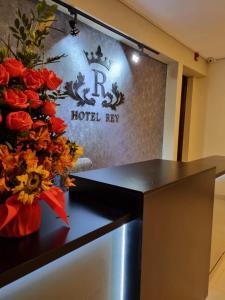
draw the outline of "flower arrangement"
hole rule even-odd
[[[27,235],[39,229],[41,213],[39,201],[44,200],[55,212],[61,218],[68,224],[65,208],[64,192],[53,184],[53,180],[56,175],[62,176],[65,187],[74,186],[73,180],[68,177],[69,169],[74,166],[78,158],[82,153],[82,148],[67,139],[64,135],[67,126],[62,119],[56,116],[57,100],[65,98],[66,94],[59,88],[63,81],[54,72],[46,67],[47,64],[58,62],[64,55],[49,58],[45,59],[44,42],[52,27],[52,23],[55,19],[55,12],[57,8],[55,5],[49,6],[43,1],[37,4],[35,11],[32,10],[29,18],[18,9],[16,20],[10,30],[14,43],[12,45],[10,37],[7,42],[1,39],[3,46],[0,50],[0,235],[18,237]]]

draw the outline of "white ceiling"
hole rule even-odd
[[[120,0],[131,8],[138,12],[149,20],[154,24],[175,38],[179,41],[193,50],[199,52],[201,56],[206,57],[222,58],[225,57],[225,0]]]

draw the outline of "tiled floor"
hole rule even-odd
[[[213,226],[212,237],[211,260],[211,270],[209,286],[209,295],[207,300],[225,300],[225,176],[221,177],[216,180],[216,185],[215,190],[216,188],[214,207]]]
[[[215,268],[210,275],[209,291],[209,295],[207,299],[208,300],[225,300],[225,254],[224,254],[218,263]]]

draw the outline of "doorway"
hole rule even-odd
[[[182,86],[181,97],[180,116],[179,128],[178,143],[177,157],[177,161],[182,161],[183,148],[184,136],[185,118],[186,109],[187,101],[187,91],[188,81],[188,77],[183,75],[182,80]]]

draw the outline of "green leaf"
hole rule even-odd
[[[17,11],[18,16],[21,18],[21,12],[19,8]]]
[[[24,13],[22,16],[22,21],[25,27],[27,26],[28,20],[28,19]]]
[[[17,33],[18,33],[17,29],[11,26],[9,27],[12,32]]]
[[[29,23],[28,21],[27,28],[28,32],[31,28],[32,24],[31,22]]]
[[[22,25],[19,29],[21,35],[24,33],[25,29]]]
[[[21,133],[20,131],[20,136],[23,137],[27,137],[29,135],[29,131],[22,131]]]
[[[25,41],[27,37],[27,35],[23,32],[21,35],[23,40]]]
[[[16,18],[15,21],[15,27],[18,28],[19,28],[20,24],[20,22],[18,18]]]
[[[8,142],[6,141],[5,143],[11,151],[12,149],[13,151],[13,149],[12,145]]]
[[[20,40],[21,38],[19,35],[15,34],[12,35],[17,39]]]

